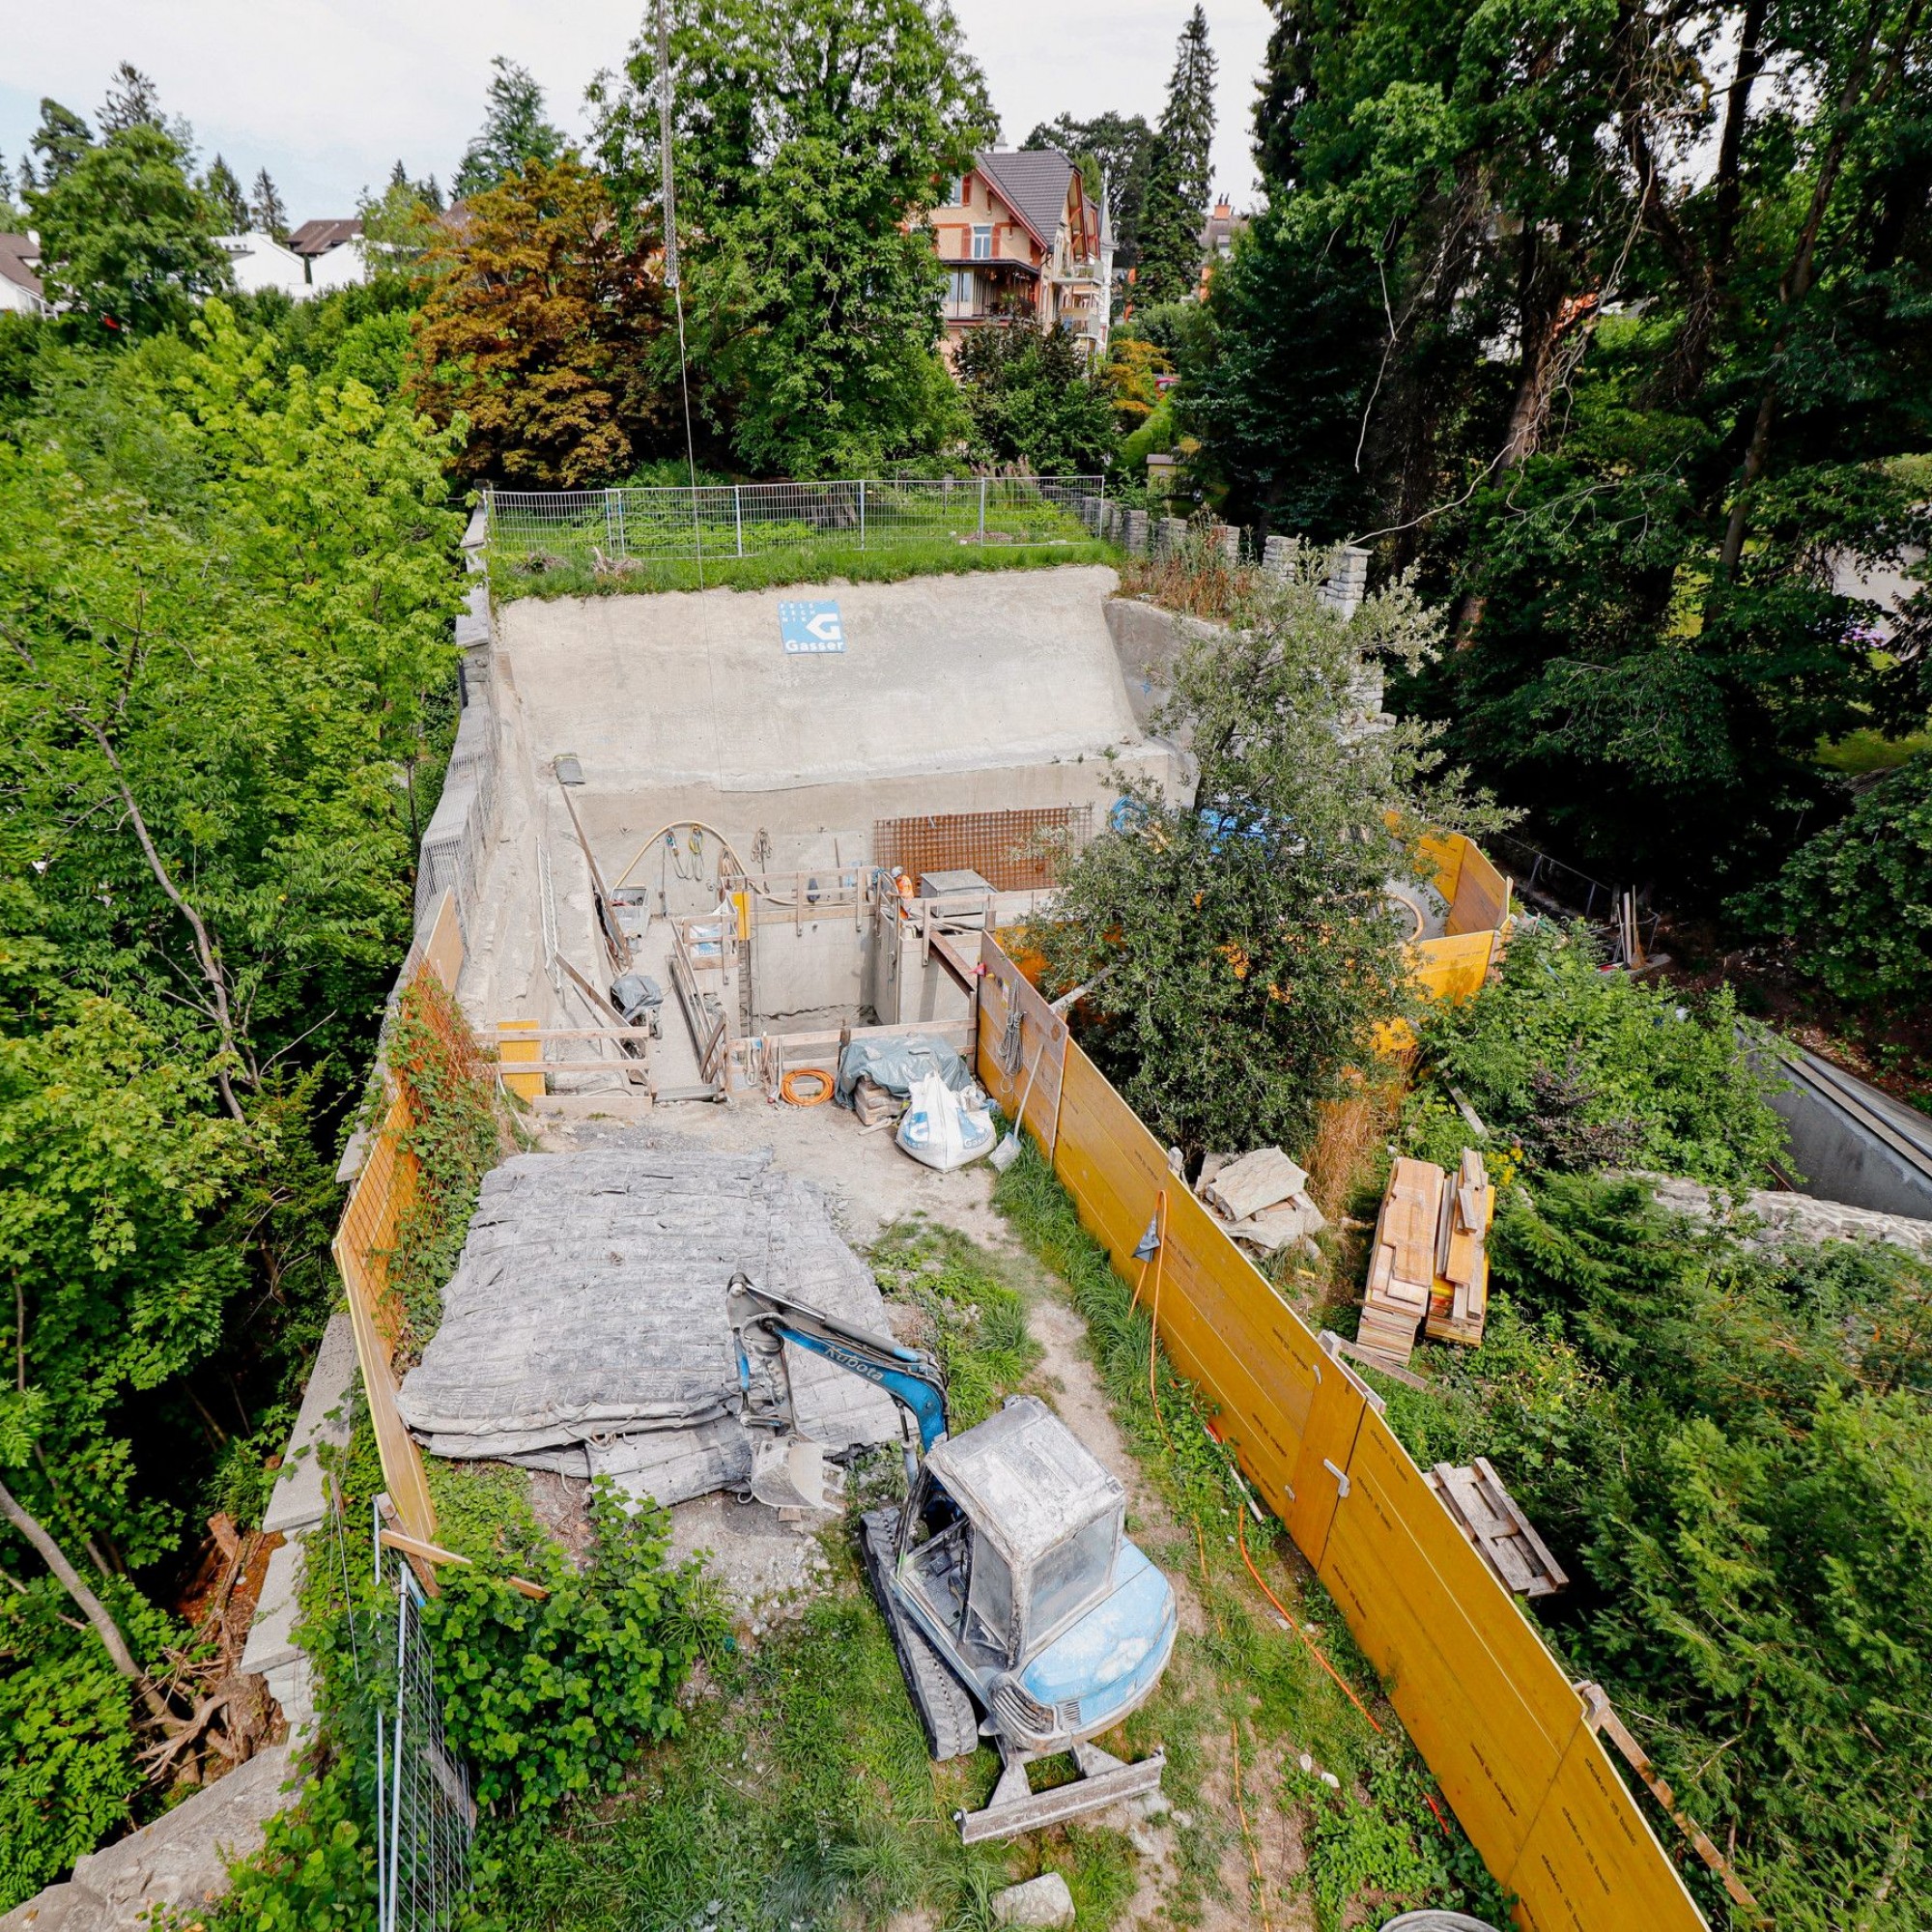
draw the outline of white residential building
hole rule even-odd
[[[40,243],[37,232],[29,231],[25,233],[0,233],[0,312],[16,312],[39,315],[52,312],[39,276]]]
[[[297,253],[266,235],[252,233],[215,237],[217,243],[228,256],[237,290],[248,295],[271,288],[298,300],[317,292],[308,283],[305,261]]]

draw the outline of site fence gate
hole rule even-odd
[[[1076,544],[1099,533],[1107,478],[1098,476],[889,478],[556,492],[487,491],[484,499],[492,554],[533,571],[570,564],[635,571],[723,563],[742,558],[829,551],[887,552],[920,545],[1004,548]]]
[[[440,1719],[428,1639],[421,1621],[422,1590],[406,1563],[398,1559],[388,1568],[397,1602],[393,1656],[393,1699],[378,1696],[376,1717],[378,1893],[378,1932],[442,1932],[453,1920],[470,1883],[470,1852],[477,1815],[466,1765],[450,1748]],[[384,1552],[378,1545],[378,1577],[384,1577]]]

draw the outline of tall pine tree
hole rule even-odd
[[[281,242],[287,242],[289,231],[286,208],[266,167],[257,173],[248,206],[249,227],[255,232],[265,234]]]
[[[72,169],[94,143],[93,133],[84,118],[51,99],[43,98],[41,102],[41,124],[31,138],[31,148],[40,157],[37,185],[42,190],[53,189]],[[30,169],[23,160],[23,180],[30,178]]]
[[[203,191],[216,212],[224,233],[239,234],[248,231],[250,217],[247,201],[239,180],[218,152],[211,163],[201,183]]]
[[[126,128],[137,126],[163,127],[157,90],[153,79],[129,62],[123,61],[118,66],[98,117],[103,139]]]
[[[1142,303],[1180,300],[1197,287],[1202,258],[1201,237],[1211,188],[1211,147],[1215,123],[1213,92],[1216,67],[1204,10],[1197,4],[1179,38],[1167,99],[1154,139],[1150,175],[1140,225],[1137,298]]]
[[[475,195],[521,172],[531,160],[550,166],[562,156],[566,137],[546,118],[543,89],[527,70],[500,55],[493,63],[496,72],[489,86],[485,124],[462,157],[452,189],[460,199]]]

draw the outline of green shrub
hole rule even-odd
[[[1920,753],[1864,790],[1847,817],[1800,846],[1775,880],[1736,907],[1759,928],[1792,939],[1799,968],[1847,1002],[1932,999],[1932,753]]]
[[[129,1687],[112,1666],[93,1634],[72,1632],[62,1619],[71,1607],[50,1581],[0,1599],[0,1912],[67,1875],[75,1859],[91,1851],[118,1826],[128,1823],[142,1781],[135,1767]]]
[[[611,1790],[644,1746],[673,1734],[683,1722],[674,1694],[707,1640],[706,1625],[689,1613],[696,1570],[667,1571],[668,1517],[653,1508],[629,1514],[613,1489],[600,1482],[587,1503],[595,1540],[590,1561],[581,1573],[553,1546],[537,1581],[549,1587],[548,1597],[534,1601],[484,1567],[444,1569],[441,1593],[425,1606],[449,1742],[474,1767],[478,1802],[502,1813],[530,1821],[567,1798]]]
[[[1746,1057],[1750,1033],[1727,989],[1699,1003],[1629,975],[1604,973],[1583,928],[1559,933],[1544,926],[1517,933],[1499,978],[1463,1005],[1433,1007],[1421,1031],[1439,1115],[1447,1087],[1457,1086],[1495,1136],[1517,1142],[1530,1166],[1553,1172],[1617,1166],[1640,1167],[1731,1186],[1761,1184],[1772,1163],[1786,1158],[1785,1137]]]

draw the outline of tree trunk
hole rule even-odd
[[[156,845],[111,741],[94,719],[83,716],[81,720],[107,760],[150,869],[164,894],[190,925],[198,963],[211,991],[211,1003],[207,1009],[219,1031],[224,1055],[242,1063],[250,1075],[250,1086],[257,1081],[242,1053],[231,1011],[227,981],[206,923],[176,885]],[[238,1122],[246,1119],[232,1085],[227,1065],[217,1065],[216,1079],[226,1109]]]
[[[124,1637],[102,1602],[73,1568],[51,1534],[18,1501],[4,1484],[0,1484],[0,1517],[4,1517],[37,1550],[101,1640],[117,1671],[134,1685],[152,1716],[162,1724],[172,1721],[168,1710],[133,1659]]]

